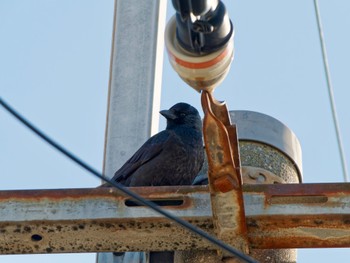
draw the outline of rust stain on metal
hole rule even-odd
[[[220,103],[213,98],[212,94],[202,90],[202,105],[205,116],[203,122],[203,132],[205,145],[208,161],[208,174],[214,225],[218,238],[232,245],[245,253],[249,253],[248,248],[247,229],[245,221],[245,216],[242,189],[242,180],[240,170],[240,165],[238,143],[236,127],[231,125],[227,108],[225,103]]]
[[[215,101],[210,93],[203,91],[202,94],[202,106],[205,114],[203,124],[203,132],[204,138],[208,159],[209,176],[212,182],[219,178],[228,176],[232,177],[231,183],[229,184],[232,189],[241,190],[241,179],[235,168],[240,166],[234,163],[232,145],[230,135],[226,127],[230,126],[229,116],[225,104]]]
[[[311,184],[259,185],[259,186],[247,185],[243,186],[246,193],[256,193],[264,197],[265,203],[264,210],[271,211],[265,215],[248,216],[247,221],[250,243],[253,248],[301,248],[342,247],[350,247],[350,184],[346,183],[341,184]],[[282,212],[283,208],[288,206],[289,210]],[[273,212],[273,216],[266,215]]]
[[[2,191],[0,202],[0,254],[53,253],[86,252],[170,250],[216,249],[207,242],[143,207],[127,207],[124,201],[129,200],[114,189],[100,188],[96,189],[36,190]],[[243,185],[246,213],[247,231],[250,247],[262,249],[279,248],[344,247],[350,247],[350,184],[326,184],[282,185]],[[215,199],[216,205],[227,210],[227,214],[221,213],[220,226],[221,233],[217,231],[217,224],[212,217],[210,206],[210,195],[207,187],[182,186],[178,187],[147,187],[133,188],[134,191],[147,198],[161,200],[185,200],[184,204],[163,207],[211,234],[218,233],[229,240],[234,237],[236,224],[242,221],[236,215],[232,217],[231,209],[239,209],[236,203],[232,206],[224,200],[230,193],[218,193],[219,197]],[[79,213],[74,217],[69,217],[73,213]],[[31,193],[35,193],[36,197],[32,198]],[[58,198],[51,199],[52,195]]]
[[[350,184],[344,183],[322,183],[318,184],[290,184],[282,185],[278,184],[272,185],[263,185],[259,186],[259,190],[252,185],[243,185],[244,191],[250,192],[253,191],[259,192],[264,194],[268,203],[296,203],[299,199],[299,203],[323,203],[327,202],[329,198],[335,195],[338,197],[341,192],[345,195],[350,195]]]
[[[233,179],[231,175],[224,175],[218,178],[213,182],[214,188],[224,193],[231,191],[233,189],[237,189],[239,186],[235,180]]]
[[[262,185],[257,188],[256,186],[252,185],[248,185],[244,186],[245,191],[252,191],[263,192],[267,195],[271,196],[276,195],[321,195],[326,194],[326,195],[334,193],[338,195],[342,191],[345,195],[350,193],[350,183],[318,183],[316,184],[287,184],[282,186],[280,185]]]
[[[209,248],[213,249],[208,242],[202,240],[197,236],[190,233],[178,226],[163,219],[156,222],[151,219],[143,219],[141,218],[133,221],[123,222],[119,220],[97,220],[82,222],[67,221],[57,222],[53,224],[49,224],[43,221],[23,222],[16,225],[6,225],[2,224],[0,227],[1,231],[6,234],[7,238],[5,243],[0,242],[0,254],[6,254],[60,253],[75,252],[138,251],[148,250],[151,246],[153,250],[186,250],[200,248]],[[191,222],[207,231],[213,233],[210,221],[197,221]]]
[[[350,247],[350,230],[349,225],[344,223],[350,221],[350,215],[324,215],[320,216],[306,215],[300,216],[276,215],[278,216],[270,217],[268,221],[263,217],[258,217],[248,218],[247,221],[249,232],[248,237],[251,242],[252,248],[266,249],[273,248],[311,248],[334,247]]]
[[[92,189],[42,190],[7,191],[1,192],[2,198],[1,203],[13,207],[23,214],[19,221],[6,221],[4,217],[0,215],[0,254],[54,253],[83,252],[132,251],[144,251],[150,248],[155,251],[174,250],[184,250],[210,247],[209,243],[203,240],[165,218],[150,214],[142,207],[127,207],[124,202],[129,199],[114,189],[102,188]],[[165,205],[163,209],[169,209],[173,211],[192,211],[201,208],[199,199],[188,198],[194,194],[207,193],[208,187],[188,187],[184,189],[175,186],[171,187],[140,187],[131,189],[148,199],[171,203],[175,200],[181,200],[180,205]],[[213,233],[213,227],[209,216],[199,218],[185,213],[184,218],[205,231]],[[61,220],[69,217],[71,213],[77,213],[80,218],[76,220]],[[39,213],[42,219],[48,216],[49,220],[34,220],[30,217]],[[100,210],[94,211],[93,207],[100,204],[104,206]],[[110,212],[110,218],[102,216]],[[83,219],[95,217],[96,212],[96,219]],[[12,220],[18,220],[14,215]],[[30,216],[25,219],[23,215]]]
[[[18,200],[22,199],[26,201],[35,201],[39,199],[50,199],[54,200],[71,199],[85,199],[87,189],[83,188],[79,188],[75,189],[51,189],[19,190],[10,190],[0,191],[0,202],[8,200],[12,200],[16,199]],[[177,186],[159,186],[157,187],[129,187],[129,189],[144,197],[148,199],[155,199],[155,198],[167,196],[167,198],[172,197],[176,198],[177,197],[186,194],[194,192],[207,192],[209,186],[189,186],[185,188]],[[93,188],[89,189],[89,194],[92,199],[97,198],[104,198],[108,197],[120,200],[129,198],[123,195],[118,189],[114,188],[104,187],[106,188]]]

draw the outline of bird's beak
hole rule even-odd
[[[160,111],[161,116],[162,115],[167,119],[173,120],[177,118],[177,117],[172,111],[168,110],[164,110]]]

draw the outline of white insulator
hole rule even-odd
[[[233,35],[226,45],[213,53],[201,55],[191,53],[183,49],[178,42],[176,36],[176,19],[174,15],[167,24],[165,32],[165,42],[171,65],[181,78],[190,86],[199,92],[203,90],[211,92],[224,80],[228,72],[233,59],[234,51]]]

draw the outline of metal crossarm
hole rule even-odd
[[[150,251],[204,249],[215,249],[209,243],[192,234],[147,208],[138,205],[114,189],[90,189],[28,190],[0,191],[0,254],[66,253],[114,251]],[[350,247],[350,184],[307,184],[251,185],[243,186],[243,193],[249,243],[251,248],[301,248],[324,247]],[[142,196],[155,201],[165,209],[214,235],[209,192],[207,186],[182,186],[180,187],[144,187],[131,189]]]

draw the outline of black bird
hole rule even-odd
[[[202,136],[202,125],[200,116],[197,110],[189,104],[183,103],[177,103],[168,110],[163,110],[159,112],[167,119],[167,124],[166,129],[153,136],[144,143],[136,152],[114,175],[112,180],[127,186],[158,186],[181,185],[190,185],[202,167],[204,158],[204,154]]]
[[[134,154],[114,175],[111,181],[115,181],[126,186],[159,186],[182,185],[191,185],[194,179],[201,169],[204,159],[204,153],[202,135],[202,124],[200,116],[197,110],[189,104],[183,103],[177,103],[168,110],[163,110],[159,112],[167,119],[167,124],[166,129],[153,136],[144,143]],[[166,263],[172,263],[174,260],[174,253],[170,251],[168,252],[151,252],[149,263],[155,263],[159,262]],[[115,253],[116,256],[125,256],[124,253]]]

